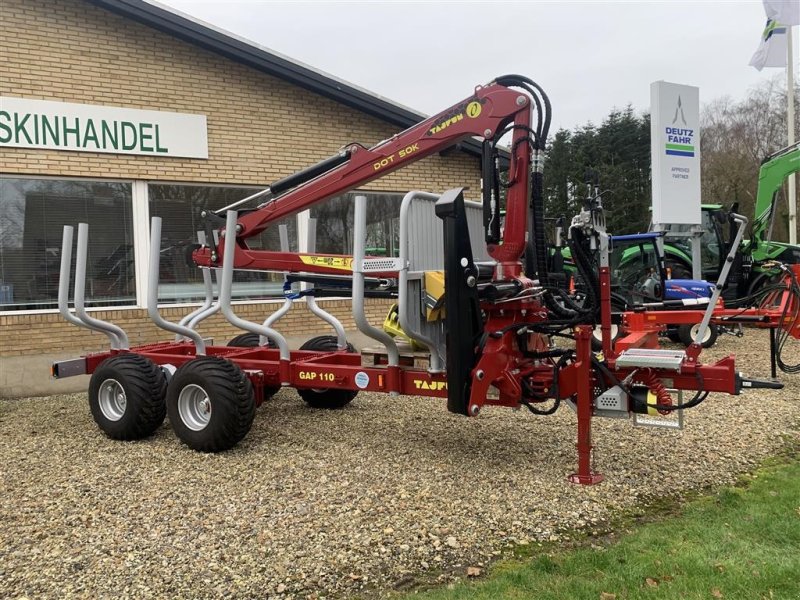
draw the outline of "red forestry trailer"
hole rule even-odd
[[[592,467],[591,418],[595,416],[634,418],[650,413],[678,413],[701,402],[711,391],[737,395],[743,387],[780,387],[778,383],[749,380],[736,371],[733,356],[707,366],[698,361],[699,345],[682,352],[649,348],[614,352],[609,335],[611,319],[608,241],[601,209],[584,210],[570,227],[570,245],[582,278],[588,283],[585,301],[577,303],[548,279],[542,184],[543,157],[550,120],[550,102],[540,86],[525,77],[508,74],[474,90],[472,95],[442,112],[370,148],[351,143],[334,156],[275,183],[264,190],[216,212],[207,212],[193,260],[203,272],[207,296],[202,306],[174,324],[159,316],[157,302],[160,219],[152,219],[147,310],[156,324],[175,335],[173,340],[131,348],[122,328],[90,317],[84,306],[87,225],[79,225],[75,274],[74,315],[68,305],[73,229],[65,226],[59,299],[62,315],[75,324],[107,334],[111,349],[53,365],[54,377],[90,373],[89,402],[96,423],[112,439],[139,439],[156,431],[168,413],[175,434],[192,449],[216,453],[233,447],[249,432],[257,405],[283,386],[291,386],[314,408],[342,408],[361,391],[445,397],[449,411],[474,418],[485,405],[525,407],[537,415],[553,414],[562,402],[576,411],[578,423],[578,468],[569,480],[589,485],[603,479]],[[362,185],[472,137],[482,139],[482,202],[468,202],[460,188],[441,193],[408,192],[400,207],[400,255],[394,259],[365,257],[366,197],[356,197],[353,256],[289,253],[251,249],[247,241],[283,217]],[[261,324],[240,319],[230,298],[235,269],[285,272],[286,303]],[[353,315],[359,329],[385,347],[385,364],[366,364],[347,342],[342,324],[315,303],[316,296],[351,294]],[[415,366],[386,333],[366,322],[365,297],[397,297],[399,323],[405,334],[426,350],[426,367]],[[315,337],[294,352],[274,326],[301,296],[313,312],[332,327],[334,335]],[[226,346],[209,345],[197,330],[204,319],[217,312],[245,333]],[[780,292],[796,321],[781,320],[781,326],[798,337],[799,288],[794,278]],[[499,141],[511,137],[507,177],[501,181]],[[591,346],[592,329],[599,322],[604,333],[604,355],[594,355]],[[574,347],[557,347],[551,342],[555,335],[574,339]],[[591,259],[592,247],[602,250],[599,271]],[[218,277],[219,293],[215,298],[210,274]],[[682,390],[695,394],[687,403],[680,400]],[[312,287],[293,292],[296,281]],[[258,199],[258,207],[235,210]]]

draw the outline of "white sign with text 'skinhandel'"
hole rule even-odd
[[[11,97],[0,97],[0,148],[7,147],[178,157],[208,159],[208,150],[206,116],[202,115],[50,101]]]

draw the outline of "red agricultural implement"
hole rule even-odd
[[[570,227],[570,246],[581,276],[588,288],[580,304],[548,279],[544,227],[541,163],[550,121],[550,101],[538,85],[521,76],[505,76],[475,90],[473,96],[371,148],[351,143],[335,156],[270,185],[267,189],[217,212],[204,213],[205,227],[192,259],[203,272],[207,294],[205,303],[178,323],[167,322],[157,313],[160,219],[152,219],[147,309],[154,322],[177,337],[173,340],[131,348],[123,329],[89,317],[84,307],[87,227],[79,226],[75,280],[74,315],[68,309],[72,229],[65,227],[59,305],[66,319],[109,336],[111,350],[53,364],[54,377],[92,373],[88,400],[99,428],[115,439],[135,439],[152,434],[167,414],[178,437],[193,449],[214,452],[228,450],[243,438],[251,426],[256,406],[283,386],[291,386],[314,408],[342,408],[361,391],[446,398],[448,411],[475,417],[485,405],[521,407],[540,415],[552,414],[562,402],[576,411],[578,422],[578,468],[571,481],[588,484],[603,479],[592,467],[591,417],[625,417],[677,413],[700,403],[711,391],[737,395],[743,387],[780,387],[779,383],[748,380],[736,371],[732,356],[707,366],[699,362],[700,345],[681,352],[656,349],[658,328],[649,324],[647,312],[626,315],[631,332],[622,351],[612,346],[607,237],[601,208],[584,210]],[[465,201],[462,189],[450,189],[439,195],[410,191],[401,203],[399,257],[365,257],[366,197],[356,197],[353,256],[289,253],[251,249],[246,241],[278,220],[473,137],[482,139],[482,203]],[[241,320],[231,300],[235,269],[285,272],[286,303],[262,324]],[[384,347],[385,360],[367,364],[347,342],[342,324],[315,304],[317,296],[350,294],[356,326]],[[425,353],[425,366],[419,366],[383,331],[366,322],[364,303],[368,297],[397,297],[399,326]],[[311,339],[298,351],[291,351],[285,338],[273,326],[301,297],[335,334]],[[775,305],[764,309],[768,324],[800,337],[797,273],[787,271],[786,283],[775,287]],[[203,320],[218,311],[233,325],[247,332],[227,346],[209,345],[197,331]],[[599,322],[604,333],[604,354],[595,356],[591,347],[592,328]],[[498,170],[506,158],[497,143],[511,137],[507,176],[502,181]],[[553,345],[555,335],[575,340],[566,347]],[[233,210],[258,198],[262,202],[254,209]],[[211,272],[218,276],[219,294],[214,298]],[[600,268],[589,258],[600,248]],[[693,398],[683,403],[682,391],[693,391]]]

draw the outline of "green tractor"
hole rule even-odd
[[[737,262],[732,270],[728,285],[722,296],[727,299],[742,298],[752,295],[772,281],[779,272],[769,263],[776,261],[787,264],[800,263],[800,247],[770,240],[772,225],[776,212],[775,207],[779,191],[786,178],[800,170],[800,142],[780,150],[766,157],[760,167],[755,209],[755,216],[750,228],[750,239],[743,241],[740,245]],[[736,212],[737,206],[729,209],[717,204],[704,204],[702,208],[702,226],[704,230],[701,241],[702,279],[713,281],[717,280],[734,234],[733,226],[726,226],[730,222],[730,214]],[[674,239],[665,240],[664,251],[667,269],[673,278],[690,278],[692,274],[691,248],[688,240]],[[667,231],[686,232],[690,226],[682,225],[667,227]]]

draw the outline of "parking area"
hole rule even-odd
[[[800,422],[800,382],[787,376],[784,391],[756,391],[737,397],[714,395],[687,415],[687,430],[678,432],[634,428],[626,421],[594,420],[597,465],[607,481],[590,488],[565,482],[575,463],[575,416],[564,405],[553,418],[491,408],[473,420],[449,414],[442,400],[362,394],[342,412],[309,410],[292,389],[285,389],[258,410],[252,430],[236,449],[219,455],[198,454],[181,445],[166,422],[150,440],[126,443],[108,440],[93,423],[84,393],[0,401],[0,596],[7,597],[259,597],[327,597],[364,592],[374,594],[410,584],[419,574],[463,575],[468,566],[486,565],[511,544],[557,541],[575,529],[599,530],[618,510],[695,489],[729,483],[796,435]],[[743,340],[725,336],[703,359],[735,352],[740,369],[755,377],[768,377],[768,339],[762,332],[748,332]]]

